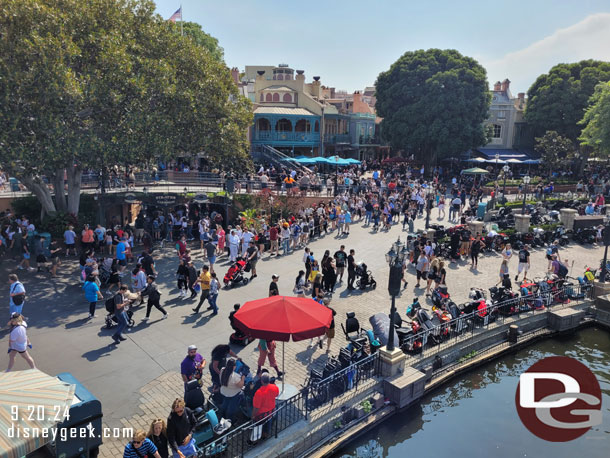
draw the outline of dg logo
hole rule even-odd
[[[584,365],[573,358],[565,357],[548,357],[532,365],[525,373],[521,374],[515,398],[518,415],[527,429],[541,439],[553,442],[565,442],[573,440],[583,435],[593,426],[601,424],[602,420],[601,401],[602,397],[599,383],[594,374]]]

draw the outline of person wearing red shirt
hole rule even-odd
[[[270,249],[269,251],[271,256],[275,255],[276,256],[280,255],[279,254],[278,231],[278,229],[277,225],[272,225],[269,230]]]
[[[274,411],[276,404],[276,399],[279,394],[279,388],[274,384],[270,384],[270,377],[268,373],[263,373],[261,376],[261,386],[255,393],[253,400],[252,420],[256,421],[260,420],[270,415]],[[263,425],[263,437],[267,437],[271,430],[273,418],[272,417]]]

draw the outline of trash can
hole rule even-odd
[[[11,192],[16,192],[20,191],[20,190],[17,178],[11,177],[9,179],[10,188]]]
[[[485,215],[487,208],[487,202],[481,202],[478,204],[477,213],[477,218],[479,218],[483,219]]]

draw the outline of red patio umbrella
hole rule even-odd
[[[282,372],[284,372],[284,342],[290,341],[291,336],[293,341],[299,341],[323,335],[330,326],[332,321],[332,311],[327,307],[309,298],[280,296],[269,297],[247,302],[234,314],[234,321],[237,327],[247,334],[255,338],[282,341]],[[281,392],[284,392],[285,384],[283,382]]]
[[[249,335],[256,338],[286,342],[292,337],[292,341],[298,341],[323,335],[330,326],[332,319],[332,313],[330,309],[309,298],[281,296],[273,296],[265,298],[247,302],[234,314],[235,325]]]

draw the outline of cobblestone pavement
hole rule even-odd
[[[175,285],[176,255],[170,247],[155,252],[163,303],[169,312],[169,319],[161,321],[161,313],[153,309],[150,322],[142,322],[145,311],[143,307],[135,308],[136,326],[127,333],[128,340],[118,345],[111,345],[111,331],[103,328],[105,311],[100,301],[97,318],[87,320],[88,306],[76,280],[77,265],[73,259],[63,263],[59,279],[53,282],[42,274],[18,272],[28,291],[24,314],[29,317],[29,336],[34,346],[32,353],[38,367],[48,373],[70,372],[103,402],[104,425],[111,427],[130,427],[146,429],[154,417],[166,418],[172,401],[183,394],[183,387],[179,373],[179,366],[189,344],[196,344],[201,354],[209,361],[211,349],[218,343],[225,343],[232,332],[227,318],[233,304],[267,296],[272,273],[280,274],[279,294],[290,295],[298,270],[303,269],[302,250],[277,259],[265,257],[257,265],[258,277],[248,285],[230,290],[222,290],[218,300],[220,314],[212,318],[208,312],[192,316],[191,309],[196,303],[179,299]],[[317,259],[321,259],[325,249],[335,252],[341,244],[356,250],[356,259],[365,261],[378,283],[377,290],[349,292],[346,288],[347,273],[333,295],[331,305],[336,311],[336,337],[331,344],[331,354],[336,355],[345,342],[340,325],[344,321],[346,312],[354,310],[363,327],[369,327],[368,318],[376,312],[389,313],[390,300],[387,290],[388,267],[384,255],[398,236],[407,237],[400,224],[393,226],[389,232],[376,232],[357,223],[352,225],[350,236],[337,237],[333,232],[309,244]],[[478,270],[472,270],[466,261],[448,265],[447,284],[452,297],[458,303],[466,300],[470,287],[480,287],[486,290],[498,281],[500,254],[481,255]],[[286,382],[299,387],[312,367],[323,365],[328,356],[316,346],[308,349],[308,341],[286,343],[284,359]],[[574,262],[570,275],[581,275],[585,265],[597,266],[603,254],[602,247],[572,245],[561,250],[562,257]],[[408,286],[397,300],[397,310],[404,316],[407,305],[418,295],[422,304],[428,304],[423,288],[415,288],[415,271],[410,267],[407,274]],[[101,457],[121,457],[126,439],[115,440],[105,440]],[[254,371],[258,357],[255,342],[245,347],[232,347]],[[547,267],[544,250],[536,249],[531,255],[532,273],[542,275]],[[224,256],[216,267],[220,277],[226,272],[228,265]],[[516,273],[517,257],[510,261],[511,279]],[[195,250],[195,259],[198,267],[202,265],[201,251]],[[282,367],[282,345],[278,344],[276,355]],[[424,219],[416,221],[416,229],[424,228]],[[23,362],[18,360],[17,369],[23,369]],[[431,223],[437,223],[435,209]],[[209,384],[209,374],[206,369],[206,384]]]

